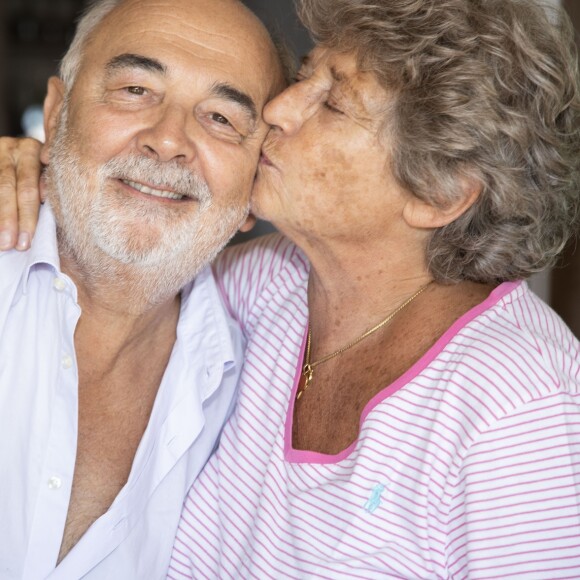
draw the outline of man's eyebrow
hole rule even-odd
[[[165,76],[167,70],[166,66],[156,59],[132,53],[125,53],[114,57],[108,61],[105,67],[108,74],[116,70],[128,68],[133,68],[142,69],[147,71],[160,73]]]
[[[258,118],[258,114],[256,105],[250,96],[226,83],[218,83],[213,86],[211,92],[212,95],[232,101],[242,106],[250,116],[254,123]]]

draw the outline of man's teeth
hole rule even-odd
[[[184,196],[168,191],[164,190],[160,190],[149,187],[139,183],[127,180],[123,180],[123,182],[135,189],[145,194],[152,195],[157,197],[166,198],[170,199],[177,200],[183,199]]]

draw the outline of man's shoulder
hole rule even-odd
[[[0,333],[5,324],[11,310],[13,306],[23,294],[24,290],[24,278],[29,262],[28,252],[20,252],[13,249],[8,251],[0,252]]]
[[[56,228],[50,207],[46,203],[41,209],[38,223],[37,232],[30,249],[26,251],[20,251],[12,250],[0,252],[0,320],[4,320],[9,308],[24,294],[30,294],[37,287],[37,283],[30,284],[33,277],[41,276],[45,281],[47,272],[52,272],[48,282],[54,278],[55,273],[59,271],[59,261],[56,237]],[[39,287],[44,287],[42,282]]]
[[[29,262],[29,255],[30,250],[24,252],[12,250],[0,251],[0,294],[4,297],[5,294],[18,286],[27,267]]]

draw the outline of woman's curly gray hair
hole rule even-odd
[[[577,60],[572,27],[563,12],[547,13],[545,8],[533,0],[298,0],[301,18],[318,44],[340,51],[352,51],[357,55],[360,69],[372,72],[395,100],[385,120],[392,156],[392,171],[400,183],[414,195],[434,205],[444,206],[461,194],[466,181],[476,182],[483,188],[477,202],[460,218],[433,233],[426,251],[431,274],[440,282],[467,280],[490,283],[523,278],[551,264],[573,232],[580,202],[580,98]]]

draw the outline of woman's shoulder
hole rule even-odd
[[[580,414],[580,344],[554,311],[531,291],[525,282],[500,285],[486,300],[459,319],[413,367],[385,390],[367,410],[373,429],[392,436],[393,430],[400,427],[400,440],[410,439],[416,447],[428,446],[435,457],[455,473],[475,444],[502,435],[502,429],[512,426],[524,434],[526,421],[536,426],[546,424],[552,416],[564,413],[575,416]],[[373,432],[370,440],[383,441],[383,437]]]
[[[301,293],[307,282],[309,269],[308,261],[301,250],[281,234],[276,233],[262,236],[253,240],[227,248],[214,263],[213,270],[220,291],[230,312],[239,320],[246,324],[254,309],[259,308],[264,296],[286,296],[294,291]]]
[[[294,266],[295,270],[307,270],[308,266],[307,261],[300,249],[287,238],[278,232],[261,236],[247,242],[230,246],[219,255],[214,264],[214,270],[219,276],[232,271],[240,271],[251,268],[252,272],[263,276],[270,277],[290,266]]]
[[[438,363],[446,366],[449,372],[454,371],[460,383],[468,383],[471,388],[477,387],[484,399],[491,401],[495,397],[499,414],[503,408],[506,412],[534,399],[550,396],[557,392],[580,394],[580,343],[554,310],[533,293],[525,282],[501,284],[484,303],[465,316],[465,320],[458,321],[457,328],[452,328],[446,344],[441,350]]]
[[[575,386],[579,389],[580,375],[580,342],[556,312],[529,288],[526,282],[504,284],[498,288],[500,295],[495,305],[476,319],[473,330],[486,334],[490,339],[490,345],[494,351],[506,352],[506,349],[519,352],[523,357],[526,352],[529,367],[540,368],[552,373],[555,378],[567,375],[574,380]]]

